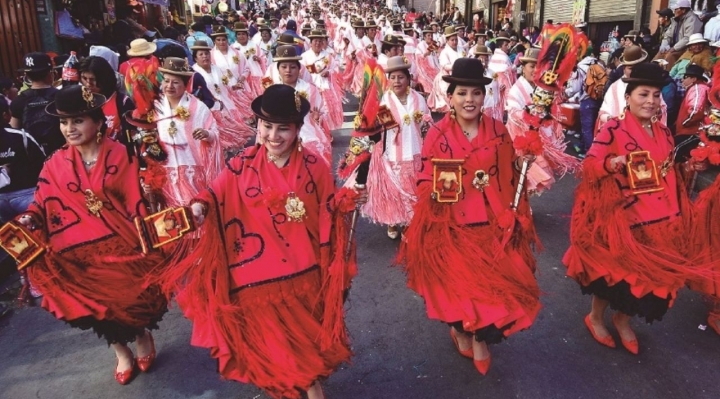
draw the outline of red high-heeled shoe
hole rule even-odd
[[[454,333],[453,328],[451,328],[450,331],[451,338],[458,352],[464,357],[472,359],[473,357],[473,351],[472,347],[469,348],[465,350],[461,350],[458,343],[456,335]]]
[[[718,323],[716,322],[720,320],[720,317],[714,316],[709,316],[707,322],[709,327],[719,335],[720,335],[720,329],[717,324]]]
[[[615,348],[616,344],[612,336],[608,335],[607,337],[602,338],[597,335],[592,324],[590,318],[589,314],[585,317],[584,322],[592,336],[597,342],[603,345],[611,348]]]
[[[490,354],[489,354],[487,358],[482,360],[477,360],[473,358],[473,362],[476,369],[479,373],[483,375],[483,376],[487,374],[491,365],[491,360],[492,358]]]
[[[135,358],[138,368],[143,372],[147,372],[152,365],[156,357],[156,353],[153,335],[148,331],[147,333],[150,338],[151,347],[152,349],[150,354],[146,356],[140,357]]]
[[[120,372],[117,371],[117,366],[119,363],[119,359],[116,364],[115,373],[115,380],[121,385],[126,385],[131,381],[134,376],[134,372],[136,364],[134,358],[130,369]]]
[[[621,342],[624,348],[629,352],[635,355],[639,354],[639,344],[637,339],[629,340],[629,341],[624,339],[620,333]],[[612,322],[616,329],[618,329],[616,319],[617,313],[611,317]]]

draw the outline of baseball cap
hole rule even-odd
[[[18,70],[24,72],[32,72],[49,71],[53,66],[52,62],[50,58],[47,54],[39,52],[32,52],[25,55],[24,60],[24,66]]]
[[[660,16],[669,17],[673,17],[674,15],[673,11],[669,8],[665,8],[661,10],[657,10],[656,13]]]

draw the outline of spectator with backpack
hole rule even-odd
[[[10,126],[15,129],[22,129],[35,139],[47,156],[65,144],[65,139],[60,131],[58,118],[47,114],[44,108],[53,101],[58,90],[52,86],[53,82],[52,63],[50,57],[44,53],[34,52],[27,54],[24,58],[24,67],[20,69],[30,83],[30,87],[19,94],[10,106],[11,116]]]
[[[580,145],[574,148],[582,158],[592,144],[594,137],[594,127],[602,103],[605,87],[608,83],[608,76],[604,65],[596,58],[594,54],[590,53],[578,63],[577,68],[572,78],[568,82],[568,89],[566,92],[571,102],[579,102],[580,106],[580,113],[581,135]]]

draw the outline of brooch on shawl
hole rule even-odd
[[[84,193],[85,197],[86,206],[90,212],[94,215],[98,217],[100,216],[100,212],[103,207],[103,203],[90,189],[86,189]]]
[[[239,56],[235,55],[232,58],[232,59],[235,64],[239,64]]]
[[[413,115],[414,122],[418,124],[422,122],[423,120],[423,113],[419,111],[415,111]]]
[[[191,116],[188,109],[182,106],[178,106],[175,110],[175,117],[183,121],[187,121],[190,117]]]
[[[404,125],[405,125],[409,126],[411,123],[411,119],[410,115],[407,114],[403,116],[403,121]]]
[[[299,95],[307,100],[308,98],[308,93],[305,91],[297,91],[297,95],[298,93]]]
[[[306,215],[306,210],[303,202],[293,191],[285,195],[273,188],[271,188],[263,191],[263,203],[271,209],[275,209],[276,210],[283,207],[289,220],[293,222],[301,222]]]
[[[300,199],[294,192],[290,192],[286,201],[285,208],[286,213],[290,221],[299,222],[305,217],[306,213],[305,209],[304,204]]]
[[[255,49],[253,48],[251,48],[246,51],[245,52],[245,57],[249,59],[251,57],[249,56],[255,55]]]

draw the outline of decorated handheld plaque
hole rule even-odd
[[[432,197],[439,203],[455,203],[459,201],[463,189],[462,184],[462,171],[463,159],[432,159],[433,171],[433,190]]]
[[[394,118],[391,111],[387,106],[384,105],[379,108],[377,119],[378,117],[378,122],[382,125],[385,130],[393,129],[399,127],[398,122]]]
[[[660,185],[658,171],[655,162],[651,157],[649,151],[637,151],[629,153],[626,165],[629,183],[634,195],[646,193],[661,191],[665,188]]]
[[[45,245],[37,241],[25,227],[18,223],[11,221],[0,227],[0,246],[18,262],[17,270],[22,270],[33,262],[36,258],[44,253],[46,249]]]
[[[161,211],[145,217],[135,217],[135,223],[140,239],[143,253],[147,253],[151,250],[156,249],[175,241],[181,238],[195,229],[190,209],[186,207],[180,207],[176,208],[168,208]]]

